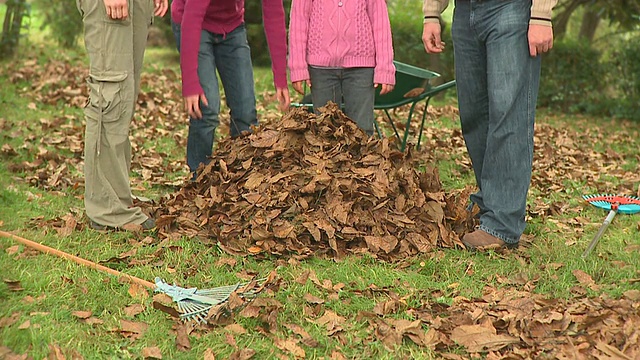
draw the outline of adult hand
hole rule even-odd
[[[439,23],[433,22],[429,22],[424,24],[423,28],[423,32],[422,39],[425,49],[427,53],[441,53],[445,47],[445,43],[441,39],[441,27]]]
[[[104,0],[104,4],[106,9],[107,16],[112,19],[117,20],[122,20],[128,18],[128,4],[127,0]]]
[[[528,32],[528,39],[530,54],[533,58],[538,55],[549,51],[553,46],[553,30],[551,26],[540,25],[536,24],[530,24]]]
[[[290,103],[290,96],[288,88],[276,88],[276,95],[279,105],[279,110],[284,112],[284,111],[288,110]]]
[[[382,95],[386,94],[390,92],[394,89],[394,85],[388,84],[376,84],[374,85],[376,88],[381,85],[381,88],[380,95]]]
[[[292,84],[293,88],[299,93],[304,95],[305,93],[304,89],[303,88],[303,83],[307,82],[306,83],[307,87],[311,88],[311,83],[310,79],[308,79],[306,80],[294,82]]]
[[[154,0],[154,15],[157,16],[161,17],[165,15],[167,11],[169,6],[168,4],[168,0]]]
[[[193,95],[184,97],[185,109],[189,116],[196,119],[202,119],[202,114],[199,103],[202,102],[204,106],[208,106],[208,102],[204,94],[200,94],[198,95]]]

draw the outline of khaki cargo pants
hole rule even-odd
[[[129,139],[129,130],[140,85],[140,75],[149,27],[153,20],[154,0],[129,0],[129,16],[123,20],[113,20],[108,18],[103,0],[76,0],[78,9],[82,15],[84,26],[84,39],[90,62],[89,76],[87,81],[90,90],[89,99],[84,111],[86,123],[85,140],[85,209],[88,217],[99,224],[117,227],[132,223],[142,224],[148,217],[137,207],[133,207],[133,200],[130,186],[131,145]]]

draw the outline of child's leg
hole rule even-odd
[[[230,136],[235,137],[246,131],[251,131],[251,126],[257,125],[257,118],[253,70],[250,49],[247,40],[246,29],[244,25],[241,25],[226,35],[222,41],[215,47],[215,54],[217,62],[217,67],[225,92],[226,102],[230,110],[231,121],[230,128]]]
[[[359,127],[372,137],[374,130],[374,110],[375,92],[373,80],[374,68],[347,68],[343,70],[342,88],[344,93],[344,110],[346,115],[357,123]]]
[[[316,114],[319,113],[318,108],[326,105],[329,100],[341,106],[342,104],[342,98],[341,77],[342,69],[330,69],[309,67],[309,72],[311,80],[312,100]]]
[[[201,163],[208,164],[211,157],[216,128],[219,124],[220,98],[218,80],[216,76],[216,71],[217,59],[214,54],[216,45],[216,37],[219,36],[204,30],[202,32],[198,58],[198,75],[200,83],[208,102],[207,107],[200,101],[200,107],[202,111],[202,118],[198,119],[190,118],[187,142],[187,163],[194,177],[196,176],[195,172]]]

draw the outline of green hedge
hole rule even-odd
[[[610,47],[614,49],[607,59],[597,50],[585,41],[571,40],[557,41],[551,51],[543,57],[540,91],[538,101],[538,106],[551,108],[566,113],[579,113],[589,115],[610,116],[635,120],[640,120],[639,106],[640,102],[640,46],[640,37],[634,39],[621,41]]]
[[[32,0],[33,5],[38,8],[40,12],[44,17],[42,24],[41,29],[49,28],[49,33],[59,46],[66,48],[71,48],[75,47],[80,36],[82,35],[83,27],[82,19],[76,5],[76,0]]]
[[[553,50],[544,55],[542,61],[541,83],[539,92],[538,105],[572,113],[579,112],[593,113],[602,111],[603,94],[606,88],[606,72],[601,60],[601,52],[590,47],[588,43],[571,40],[555,42]]]

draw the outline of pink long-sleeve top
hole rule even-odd
[[[244,22],[244,0],[172,0],[171,15],[174,22],[181,25],[181,50],[180,59],[182,75],[183,96],[189,96],[203,94],[197,71],[198,65],[198,55],[202,29],[217,34],[226,35]],[[280,88],[287,88],[286,62],[287,50],[286,37],[285,14],[282,0],[262,0],[263,21],[271,60],[275,87]]]
[[[390,22],[385,0],[293,0],[290,14],[289,35],[289,56],[288,63],[291,81],[295,82],[309,79],[308,66],[349,68],[354,67],[374,67],[374,84],[395,84],[395,68],[393,64],[393,51]]]

